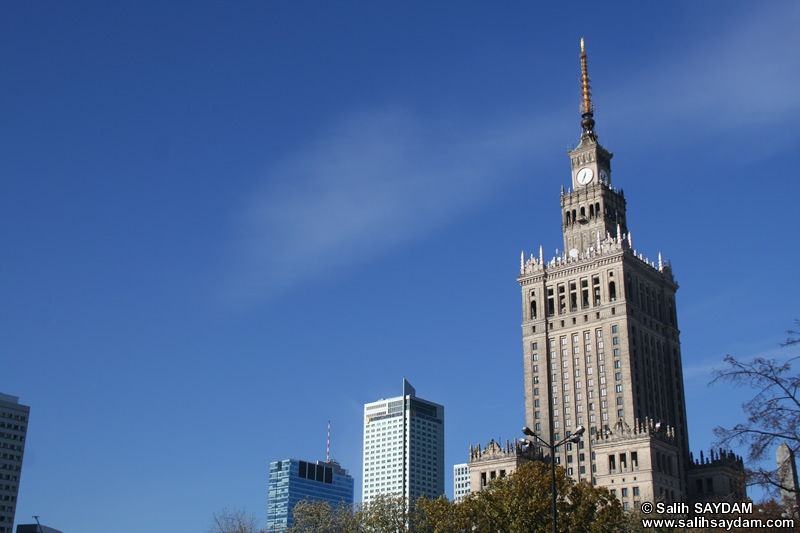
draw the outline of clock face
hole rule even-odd
[[[576,176],[576,181],[581,185],[585,185],[591,182],[593,176],[593,172],[591,168],[585,167],[578,172]]]
[[[604,183],[608,183],[609,181],[609,176],[605,169],[601,169],[600,172],[601,179]]]

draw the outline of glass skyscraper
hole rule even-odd
[[[433,499],[444,494],[444,407],[417,397],[414,388],[404,379],[402,396],[365,404],[363,484],[363,501],[366,505],[379,494],[399,494],[413,500],[423,495]]]
[[[301,500],[327,501],[333,506],[341,504],[352,504],[354,500],[354,479],[335,461],[320,461],[312,463],[295,459],[270,462],[267,516],[267,532],[282,532],[293,525],[292,509]]]

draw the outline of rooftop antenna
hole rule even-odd
[[[330,463],[330,429],[331,425],[329,419],[328,423],[327,432],[327,445],[326,462]]]

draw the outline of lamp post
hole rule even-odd
[[[551,452],[550,456],[551,460],[551,484],[552,506],[553,533],[557,533],[557,500],[555,476],[555,449],[568,442],[574,443],[578,443],[585,430],[584,426],[578,426],[573,434],[556,443],[548,442],[544,440],[532,430],[526,426],[521,431],[527,436],[535,438],[538,443],[548,448]],[[533,442],[527,439],[521,439],[522,444],[533,445]]]

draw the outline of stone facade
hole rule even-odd
[[[699,460],[695,460],[690,453],[690,464],[688,470],[688,488],[690,501],[710,502],[723,501],[742,501],[746,496],[746,484],[743,461],[741,457],[725,450],[711,451],[709,457],[705,457],[701,450]]]
[[[503,478],[511,474],[524,463],[534,460],[543,460],[542,454],[532,446],[523,446],[515,439],[509,443],[508,439],[504,447],[493,440],[483,450],[479,444],[476,448],[470,447],[470,460],[468,464],[470,476],[470,492],[477,492],[485,488],[488,483],[495,479]]]
[[[585,55],[581,54],[583,77],[582,132],[578,146],[568,153],[572,175],[571,188],[561,187],[560,204],[564,250],[547,261],[541,247],[537,254],[522,254],[518,279],[522,295],[522,328],[526,424],[545,441],[555,443],[569,436],[580,425],[589,429],[579,444],[560,446],[554,460],[566,468],[571,478],[614,489],[624,505],[659,499],[669,502],[686,502],[693,492],[689,490],[689,471],[697,466],[690,460],[681,354],[675,295],[678,288],[670,265],[660,254],[652,261],[635,249],[626,216],[626,202],[623,191],[612,186],[611,153],[597,142]]]

